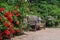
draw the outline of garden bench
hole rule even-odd
[[[45,30],[45,23],[41,23],[42,19],[39,17],[31,15],[32,16],[27,16],[26,20],[27,18],[27,22],[25,21],[28,27],[30,26],[32,29],[33,30],[41,29],[44,28]]]

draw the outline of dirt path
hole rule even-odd
[[[27,35],[18,36],[10,40],[60,40],[60,29],[58,28],[47,28],[44,30],[42,30],[34,32],[26,32]]]

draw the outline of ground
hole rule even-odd
[[[34,32],[25,32],[26,35],[18,36],[15,37],[10,40],[60,40],[60,28],[46,28],[44,31],[44,29]]]

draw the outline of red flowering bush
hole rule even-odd
[[[19,28],[21,23],[20,24],[19,16],[20,18],[20,14],[17,9],[15,12],[14,9],[12,13],[12,11],[8,11],[4,13],[3,13],[5,9],[6,8],[0,8],[0,25],[3,25],[1,26],[2,28],[3,29],[0,28],[1,31],[0,32],[1,33],[0,40],[2,40],[3,36],[6,35],[6,37],[11,38],[11,34],[13,34],[13,35],[17,33],[20,33],[21,32]],[[14,28],[18,27],[17,28],[17,29]],[[2,13],[2,11],[3,11],[3,12]]]
[[[25,24],[23,24],[23,19],[25,17],[25,14],[24,13],[28,13],[26,12],[26,8],[25,7],[27,7],[25,5],[20,5],[20,4],[25,4],[25,3],[23,3],[23,1],[20,1],[20,2],[19,1],[15,1],[15,0],[12,2],[11,0],[8,1],[8,0],[4,0],[3,2],[2,0],[0,1],[0,33],[1,33],[0,40],[3,40],[5,38],[6,39],[6,36],[7,38],[11,38],[12,36],[11,35],[13,35],[13,36],[17,34],[22,33],[22,29],[24,29],[24,27],[21,26]],[[11,3],[15,2],[14,4],[11,4]],[[19,2],[19,4],[17,4]],[[8,2],[11,2],[11,3]],[[16,3],[16,4],[15,4]],[[25,7],[24,7],[25,6]]]

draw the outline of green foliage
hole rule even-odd
[[[54,24],[55,25],[58,23],[60,23],[60,0],[33,0],[35,1],[30,3],[30,1],[28,4],[27,0],[5,0],[1,0],[0,3],[1,6],[0,7],[4,7],[6,8],[5,12],[8,10],[13,10],[17,8],[15,7],[13,7],[17,5],[22,8],[17,9],[20,13],[23,18],[27,16],[25,15],[36,15],[41,17],[47,22],[48,22],[49,25],[49,21],[47,17],[50,16],[51,16],[55,19],[50,21],[52,25]],[[1,2],[3,1],[4,3]],[[11,6],[12,4],[13,6]],[[53,20],[53,24],[52,23]],[[28,12],[27,13],[27,11],[28,11]],[[54,22],[54,20],[55,20],[55,21]]]
[[[31,8],[29,8],[31,13],[38,16],[42,17],[47,23],[48,26],[55,26],[59,24],[60,22],[60,1],[58,0],[36,0],[36,2],[32,3],[31,2],[29,7]],[[48,20],[48,18],[46,17],[51,16],[55,19],[53,20],[54,19]]]

